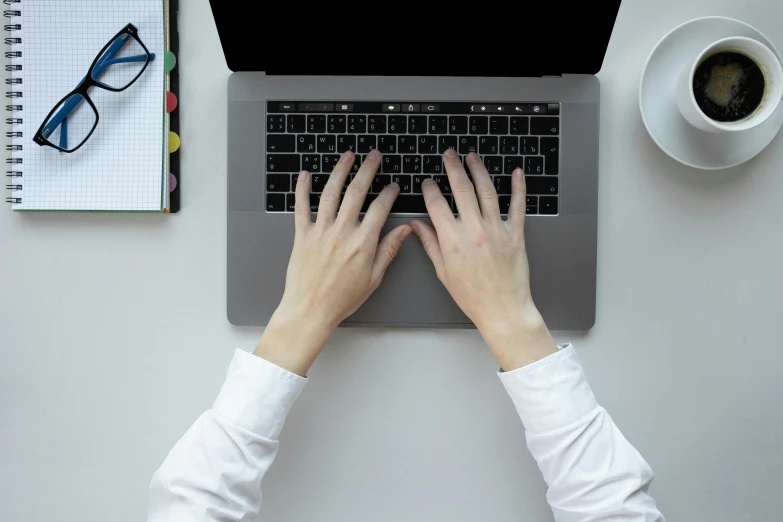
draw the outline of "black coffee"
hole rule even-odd
[[[765,86],[764,74],[756,62],[746,55],[735,52],[719,52],[709,57],[698,66],[693,79],[693,90],[697,104],[708,118],[721,122],[729,122],[738,121],[752,114],[759,106],[764,96]]]

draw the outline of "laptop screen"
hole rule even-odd
[[[579,2],[558,0],[505,3],[487,2],[445,8],[436,16],[426,4],[417,9],[403,4],[368,4],[367,9],[351,8],[346,4],[326,4],[310,12],[306,4],[275,2],[260,4],[252,10],[224,0],[210,0],[212,9],[228,66],[232,71],[264,71],[268,74],[384,75],[491,76],[505,77],[574,74],[595,74],[600,70],[621,1],[607,0],[599,2]]]

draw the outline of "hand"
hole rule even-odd
[[[402,225],[389,232],[379,244],[379,235],[399,191],[397,184],[387,185],[370,206],[361,223],[359,217],[367,193],[380,164],[381,154],[374,149],[367,157],[347,189],[341,205],[340,200],[342,188],[354,162],[354,154],[350,151],[343,154],[332,172],[321,196],[316,223],[312,223],[310,205],[311,176],[305,171],[299,175],[296,190],[295,223],[295,241],[287,272],[284,296],[254,353],[292,372],[305,375],[336,327],[359,308],[380,284],[385,273],[412,228],[408,225]]]
[[[504,222],[500,214],[497,194],[491,179],[480,158],[474,152],[468,155],[467,162],[475,184],[471,183],[455,151],[449,149],[442,157],[460,216],[456,219],[434,180],[427,179],[422,185],[426,206],[435,229],[417,220],[411,224],[434,265],[437,276],[466,315],[474,322],[503,369],[508,371],[532,363],[556,351],[556,346],[533,302],[530,292],[529,269],[525,248],[524,231],[526,200],[524,176],[520,168],[512,173],[512,195],[508,220]]]

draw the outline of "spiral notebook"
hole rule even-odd
[[[171,190],[178,181],[170,172],[169,141],[170,129],[175,123],[166,109],[167,91],[173,81],[167,71],[171,61],[165,52],[172,41],[169,36],[170,24],[176,24],[176,16],[169,17],[169,2],[164,0],[11,0],[5,13],[7,37],[10,77],[6,79],[9,101],[7,123],[11,125],[7,176],[10,202],[14,210],[114,211],[170,212],[178,210],[178,200],[173,202]],[[114,92],[94,87],[87,92],[98,112],[98,123],[89,139],[76,151],[68,153],[34,143],[32,138],[53,107],[79,84],[102,48],[129,22],[138,29],[138,37],[154,56],[138,79],[124,91]]]

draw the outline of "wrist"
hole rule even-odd
[[[307,372],[331,336],[335,328],[331,325],[325,324],[289,310],[281,306],[274,313],[260,340],[253,353],[258,356],[291,372],[305,377]]]
[[[531,305],[503,321],[499,321],[486,325],[478,326],[482,336],[503,370],[510,371],[526,366],[557,352],[557,347],[542,317],[536,308]]]

